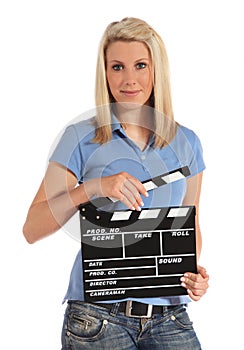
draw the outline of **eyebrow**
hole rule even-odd
[[[110,63],[114,63],[112,62],[117,63],[123,64],[125,63],[121,61],[116,59],[111,60],[107,61]],[[141,58],[139,59],[138,59],[134,62],[136,63],[144,61],[149,61],[149,58]]]

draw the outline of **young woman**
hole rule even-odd
[[[201,248],[201,234],[198,220],[202,173],[205,168],[200,141],[193,131],[175,122],[172,108],[168,61],[166,51],[161,37],[144,21],[134,18],[126,18],[121,21],[112,23],[107,27],[101,41],[98,54],[96,78],[96,116],[71,125],[67,128],[52,155],[44,178],[29,210],[23,231],[28,242],[33,243],[55,232],[67,222],[78,209],[79,205],[88,201],[95,197],[112,197],[118,199],[108,210],[131,208],[138,211],[144,208],[186,205],[194,205],[196,209],[196,229],[197,255],[199,259]],[[198,266],[198,274],[188,272],[181,278],[182,286],[187,289],[188,295],[137,299],[133,298],[132,302],[122,299],[116,302],[110,300],[100,303],[84,303],[82,259],[80,250],[74,263],[66,296],[67,306],[62,335],[62,349],[118,349],[122,350],[143,349],[201,349],[200,344],[186,311],[186,306],[190,299],[197,301],[204,295],[208,287],[208,275],[205,268]],[[147,192],[142,182],[153,177],[186,165],[190,168],[190,177],[183,179]],[[126,311],[129,302],[132,307],[132,315],[128,316]],[[153,305],[150,317],[145,318],[149,305]]]

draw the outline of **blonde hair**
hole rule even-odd
[[[101,143],[105,143],[109,141],[112,135],[111,122],[111,112],[110,105],[113,99],[109,90],[106,77],[106,51],[109,45],[116,41],[138,41],[144,43],[148,48],[151,56],[153,77],[153,90],[151,98],[151,105],[154,109],[154,136],[155,140],[154,145],[155,148],[161,148],[170,142],[175,135],[176,129],[172,106],[168,59],[164,43],[155,30],[144,21],[136,18],[124,18],[123,20],[109,24],[105,31],[100,43],[98,53],[96,73],[95,98],[97,110],[96,119],[97,127],[94,142]]]

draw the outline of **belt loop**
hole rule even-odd
[[[114,317],[115,316],[117,315],[119,309],[120,303],[118,302],[116,303],[114,303],[110,311],[110,315]]]
[[[168,307],[167,306],[163,306],[163,316],[165,316],[166,315],[168,311]]]

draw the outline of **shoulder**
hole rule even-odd
[[[95,126],[95,117],[87,119],[78,121],[73,121],[65,126],[64,130],[62,134],[61,139],[66,140],[66,142],[77,143],[75,144],[85,143],[90,141],[94,138],[95,134],[96,127]]]
[[[181,138],[183,137],[187,139],[189,142],[194,141],[199,138],[198,137],[196,133],[191,129],[183,125],[179,124],[178,127],[176,137]]]
[[[186,144],[193,148],[196,147],[200,146],[201,148],[201,143],[199,138],[195,131],[185,126],[179,124],[177,130],[175,137],[172,141],[171,145],[174,147],[174,146],[178,146],[177,145],[182,147],[185,143],[186,146]]]
[[[93,139],[95,134],[95,117],[94,117],[87,119],[78,121],[67,125],[65,129],[65,132],[70,132],[74,134],[75,134],[76,138],[80,141],[89,139]]]
[[[205,165],[203,157],[203,151],[202,147],[201,142],[197,134],[191,129],[182,125],[179,125],[178,128],[174,143],[175,148],[180,156],[181,159],[185,161],[185,165],[186,164],[190,167],[190,171],[192,176],[203,171],[205,169]]]
[[[54,143],[54,148],[56,153],[64,154],[72,152],[77,149],[79,149],[82,144],[88,143],[92,141],[94,137],[95,133],[95,118],[89,118],[91,119],[81,120],[80,121],[74,120],[65,126],[56,139]]]

